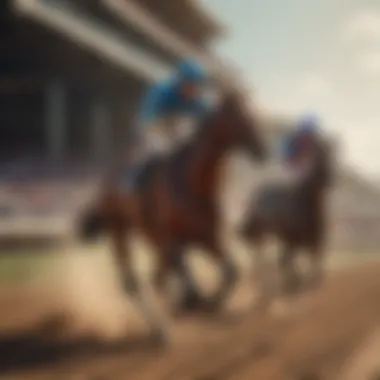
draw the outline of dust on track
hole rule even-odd
[[[82,295],[88,293],[87,299],[74,298],[80,284],[70,280],[72,297],[63,296],[53,309],[57,316],[65,308],[70,310],[63,324],[68,323],[73,332],[68,341],[57,346],[40,340],[41,333],[51,334],[51,326],[33,333],[5,338],[0,342],[0,370],[6,379],[41,380],[67,379],[90,380],[144,379],[171,380],[250,380],[255,379],[266,380],[349,379],[352,373],[366,373],[362,367],[369,368],[363,362],[368,355],[363,351],[369,339],[380,325],[380,263],[371,263],[335,273],[328,278],[322,289],[289,303],[288,312],[283,315],[256,310],[247,311],[230,319],[231,310],[219,317],[193,317],[173,322],[174,342],[172,348],[161,350],[151,348],[145,337],[144,326],[130,308],[120,307],[122,299],[116,297],[117,291],[111,286],[102,291],[97,287],[91,297],[89,287]],[[19,325],[25,322],[27,313],[34,315],[29,319],[36,324],[42,313],[35,310],[47,310],[48,297],[39,297],[40,303],[26,299],[21,304],[9,302],[7,310],[0,318],[0,326],[5,326],[11,315],[22,315]],[[110,336],[114,337],[122,332],[112,326],[128,326],[128,337],[121,343],[103,344]],[[242,299],[253,290],[243,284],[237,291],[236,299]],[[72,305],[90,302],[96,318],[88,319],[91,309],[81,309]],[[96,299],[108,296],[106,306],[95,308]],[[74,341],[70,339],[80,331],[83,335]],[[376,363],[372,360],[370,373],[375,372]],[[111,321],[106,329],[104,323],[107,319]],[[86,278],[81,276],[83,286]]]

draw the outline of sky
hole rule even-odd
[[[247,81],[255,91],[255,98],[267,108],[275,113],[294,116],[307,112],[317,113],[323,122],[324,128],[338,136],[341,146],[340,151],[345,161],[367,175],[380,177],[380,0],[204,0],[205,5],[210,8],[230,29],[227,36],[216,47],[219,53],[239,68]]]

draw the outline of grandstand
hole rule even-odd
[[[0,2],[0,182],[0,235],[22,237],[24,231],[45,231],[47,226],[60,231],[64,223],[58,223],[56,217],[73,209],[83,188],[117,152],[125,147],[130,126],[133,121],[139,99],[147,84],[167,74],[179,59],[190,56],[197,56],[216,79],[222,78],[226,71],[210,51],[213,43],[224,36],[227,31],[224,25],[194,0],[159,1],[153,0],[136,1],[130,0],[9,0]]]

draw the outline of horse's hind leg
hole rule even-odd
[[[195,309],[201,304],[202,298],[198,290],[194,279],[190,271],[186,262],[183,248],[179,246],[173,246],[169,253],[169,257],[172,264],[183,286],[183,294],[179,306],[179,311],[190,311]]]
[[[178,309],[180,312],[193,310],[200,304],[201,298],[196,287],[195,282],[185,260],[183,249],[174,247],[166,251],[160,251],[158,266],[154,274],[153,281],[155,289],[161,294],[166,293],[169,277],[174,272],[177,276],[181,286],[183,287]]]
[[[287,293],[294,293],[299,289],[300,285],[300,278],[298,273],[296,269],[294,260],[297,252],[294,246],[286,245],[283,250],[280,256],[280,266],[281,272],[283,276],[283,289],[287,295]]]
[[[231,255],[223,249],[219,243],[215,244],[206,245],[209,252],[216,261],[218,261],[220,267],[222,271],[222,281],[220,286],[208,304],[208,307],[211,311],[218,310],[225,301],[235,286],[238,280],[238,270],[236,265],[232,259]]]
[[[148,300],[146,295],[140,285],[132,265],[129,248],[126,241],[126,229],[121,227],[114,229],[112,237],[116,261],[123,284],[127,292],[136,303],[137,306],[140,310],[151,326],[153,334],[153,338],[161,343],[166,343],[168,340],[168,333],[165,324],[159,317],[152,305]]]

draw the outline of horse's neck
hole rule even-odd
[[[190,180],[194,189],[198,195],[207,196],[212,196],[216,193],[219,186],[223,165],[223,161],[227,152],[226,146],[217,146],[213,143],[213,139],[206,136],[194,146],[195,156],[190,166]]]
[[[318,218],[323,215],[326,196],[325,191],[322,187],[320,188],[316,188],[308,189],[304,187],[300,187],[297,196],[298,200],[299,198],[299,203],[303,204],[307,208],[309,216]]]
[[[298,195],[310,210],[315,210],[317,211],[322,210],[325,203],[326,195],[326,190],[325,186],[321,183],[316,183],[318,177],[321,170],[318,166],[316,167],[312,167],[307,173],[299,185],[298,191]],[[320,165],[320,157],[315,156],[313,159],[317,162],[317,165]],[[318,147],[317,149],[323,149]]]

